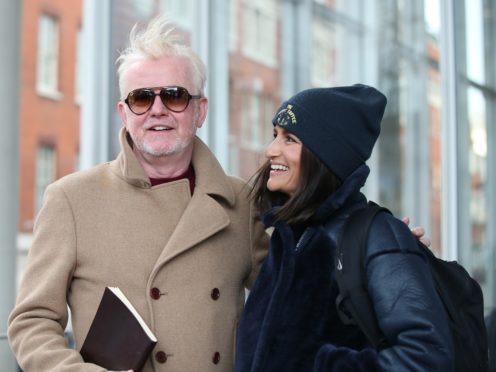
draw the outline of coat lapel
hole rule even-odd
[[[161,254],[157,262],[156,268],[166,263],[178,255],[215,234],[229,225],[230,221],[229,217],[223,207],[213,198],[205,194],[194,195],[188,206],[182,216],[176,228]]]
[[[194,193],[179,222],[156,263],[152,276],[166,263],[178,255],[212,236],[229,225],[230,219],[225,209],[226,206],[233,206],[235,202],[235,194],[229,181],[221,166],[208,148],[200,139],[196,138],[192,161],[195,172],[196,185]]]

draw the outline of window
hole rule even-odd
[[[61,99],[61,94],[58,90],[59,47],[59,24],[57,19],[51,16],[45,15],[41,15],[39,22],[38,43],[37,66],[37,90],[39,94],[55,99]]]
[[[313,37],[313,54],[311,70],[312,78],[312,82],[314,86],[321,86],[334,85],[335,65],[334,57],[335,53],[335,37],[332,28],[328,25],[326,26],[320,22],[314,24]]]
[[[252,105],[257,101],[253,98],[253,92],[246,91],[241,94],[243,104],[241,108],[241,140],[243,147],[248,148],[253,147],[255,142],[254,137],[255,137],[253,127],[258,125],[257,120],[258,114],[254,111],[257,109]]]
[[[56,175],[56,165],[55,152],[54,147],[50,145],[43,144],[39,146],[37,153],[36,172],[35,199],[35,215],[40,210],[42,205],[43,199],[43,195],[47,186],[51,183],[55,181]]]
[[[271,1],[250,0],[243,3],[243,28],[242,32],[243,38],[243,53],[256,61],[271,67],[275,67],[277,63],[276,57],[277,53],[276,33],[277,29],[277,11],[276,4],[273,0]]]
[[[249,149],[258,150],[260,145],[260,132],[261,122],[260,124],[261,111],[260,92],[246,92],[242,94],[242,99],[246,104],[243,105],[241,115],[241,139],[245,148]]]
[[[241,118],[241,141],[245,149],[263,152],[268,143],[272,140],[273,132],[272,118],[274,114],[275,107],[272,97],[259,90],[242,93],[242,101],[247,103],[242,107]]]

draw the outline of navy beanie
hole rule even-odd
[[[380,125],[387,101],[385,96],[373,87],[357,84],[352,86],[308,89],[296,94],[281,105],[273,119],[273,124],[281,127],[297,136],[308,149],[315,155],[337,176],[343,181],[370,157],[372,150],[380,132]]]

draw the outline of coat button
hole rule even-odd
[[[214,300],[218,300],[220,296],[220,292],[218,288],[213,288],[211,292],[211,298]]]
[[[158,288],[154,287],[155,288],[151,288],[150,293],[151,298],[157,300],[160,298],[161,294],[160,290]]]
[[[155,353],[155,358],[157,362],[162,364],[166,363],[167,359],[167,356],[165,352],[163,351],[159,351]]]
[[[214,364],[218,364],[220,361],[220,354],[219,352],[215,352],[213,355],[212,361]]]

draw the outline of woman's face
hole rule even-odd
[[[276,125],[274,128],[274,139],[269,145],[266,150],[266,156],[270,161],[271,170],[269,178],[267,182],[267,188],[271,191],[277,191],[292,196],[295,192],[299,183],[300,173],[300,163],[302,147],[302,143],[296,136]]]

